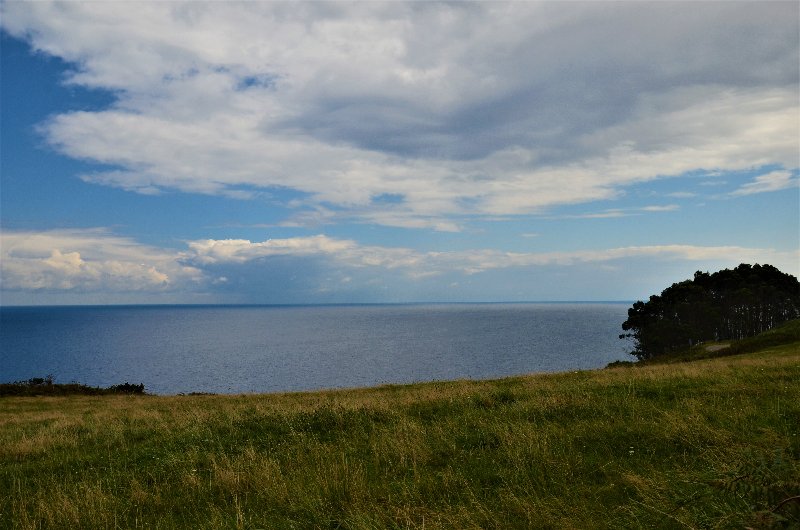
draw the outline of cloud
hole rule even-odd
[[[203,280],[203,274],[199,269],[180,263],[175,253],[139,244],[130,239],[113,235],[105,229],[57,230],[41,232],[7,231],[0,233],[0,255],[2,259],[0,266],[3,290],[38,290],[96,292],[164,292],[184,289]]]
[[[556,219],[608,219],[626,217],[636,214],[620,209],[609,209],[604,211],[591,213],[570,215],[564,215],[556,217],[550,217]]]
[[[246,240],[205,240],[188,242],[189,251],[184,259],[196,264],[244,263],[269,257],[325,257],[333,262],[355,268],[376,268],[401,271],[413,279],[454,272],[470,275],[496,269],[541,267],[555,265],[598,264],[622,260],[644,258],[660,260],[676,260],[702,262],[725,262],[736,264],[741,262],[776,263],[784,265],[800,257],[800,253],[733,246],[658,245],[622,247],[609,249],[562,252],[522,253],[486,249],[440,252],[424,252],[407,248],[372,246],[363,246],[351,240],[342,240],[319,235],[315,236],[252,242]],[[797,266],[790,266],[788,270],[795,270]]]
[[[425,274],[416,269],[426,255],[410,249],[358,245],[355,241],[331,238],[324,235],[282,239],[272,239],[261,242],[252,242],[248,240],[203,240],[191,241],[187,243],[189,249],[184,258],[193,263],[207,265],[226,263],[242,263],[274,257],[328,257],[335,261],[355,267],[378,267],[386,269],[407,268],[411,275]]]
[[[622,208],[610,209],[600,212],[580,214],[554,216],[548,217],[551,219],[607,219],[627,217],[641,215],[644,213],[663,212],[670,212],[679,210],[681,206],[674,204],[667,205],[654,205],[642,207],[621,209]]]
[[[356,245],[353,241],[331,239],[323,235],[311,237],[269,240],[258,243],[252,243],[248,240],[209,240],[190,241],[188,245],[191,253],[201,263],[233,262],[240,263],[254,259],[272,256],[286,255],[301,256],[341,253],[353,249]]]
[[[171,190],[249,198],[257,191],[291,190],[297,215],[286,222],[304,223],[311,215],[324,224],[343,220],[446,231],[460,231],[460,215],[496,216],[537,213],[554,206],[617,198],[626,186],[703,169],[722,172],[769,166],[791,169],[797,165],[798,7],[795,3],[707,3],[688,10],[680,3],[172,3],[107,4],[93,3],[5,2],[2,27],[42,51],[75,65],[66,82],[115,92],[118,101],[105,110],[67,112],[52,116],[40,129],[47,142],[66,155],[102,164],[103,169],[81,175],[87,181],[142,193]],[[389,196],[401,198],[388,206],[381,198]]]
[[[777,191],[792,188],[797,188],[800,184],[800,178],[791,172],[782,170],[780,171],[775,171],[755,177],[754,181],[745,184],[730,194],[732,196],[742,196]]]
[[[732,246],[656,245],[554,252],[511,252],[493,249],[471,249],[442,252],[422,251],[408,248],[360,244],[353,240],[320,235],[259,241],[203,239],[186,242],[183,249],[160,249],[118,236],[105,229],[6,231],[0,233],[0,286],[5,302],[25,303],[102,301],[107,296],[126,296],[139,302],[205,302],[304,303],[324,301],[430,300],[439,297],[486,297],[486,284],[515,299],[537,299],[539,292],[552,299],[621,296],[604,284],[593,285],[585,279],[612,272],[618,284],[641,282],[629,277],[649,276],[653,270],[662,271],[672,263],[684,272],[734,266],[742,262],[768,263],[796,275],[800,252]],[[663,288],[664,278],[657,276],[651,289]]]
[[[680,206],[676,204],[670,204],[668,205],[660,205],[648,206],[640,208],[639,210],[645,212],[665,212],[676,211],[680,209]]]

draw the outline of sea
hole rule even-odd
[[[630,303],[496,303],[470,304],[340,305],[310,306],[108,306],[0,307],[0,383],[52,375],[57,383],[75,382],[102,387],[123,383],[144,384],[148,393],[168,395],[193,392],[234,394],[298,391],[466,379],[487,379],[534,373],[596,369],[618,360],[631,360],[630,345],[618,337]]]

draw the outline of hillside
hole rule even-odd
[[[789,527],[800,523],[800,394],[800,341],[746,353],[676,364],[662,364],[474,382],[467,381],[297,394],[228,396],[173,396],[123,395],[1,398],[0,407],[0,528],[393,528],[490,528]]]

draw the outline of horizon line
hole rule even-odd
[[[424,305],[490,305],[513,304],[632,304],[637,300],[504,300],[499,301],[420,301],[398,302],[321,302],[263,303],[119,303],[99,304],[95,303],[81,304],[14,304],[8,305],[0,303],[0,308],[34,308],[109,307],[244,307],[308,307],[383,306]]]

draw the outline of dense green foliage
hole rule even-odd
[[[652,295],[648,302],[638,301],[628,310],[628,319],[621,325],[625,332],[619,338],[632,338],[636,344],[633,354],[640,359],[647,359],[672,352],[684,350],[699,342],[733,340],[754,336],[784,322],[800,317],[800,282],[793,276],[783,273],[771,265],[749,265],[743,264],[731,270],[727,269],[711,274],[698,271],[692,280],[675,283],[659,295]]]
[[[427,528],[796,528],[800,523],[800,504],[792,498],[800,492],[800,342],[758,352],[678,364],[649,364],[630,368],[520,377],[495,381],[438,383],[299,394],[235,396],[118,396],[8,397],[0,401],[0,528]]]
[[[653,364],[689,362],[699,360],[755,352],[787,344],[800,343],[800,318],[779,325],[772,329],[753,337],[749,337],[738,341],[706,342],[695,345],[691,348],[661,355],[635,362],[625,361],[618,361],[611,363],[608,367],[623,366],[639,366]]]

